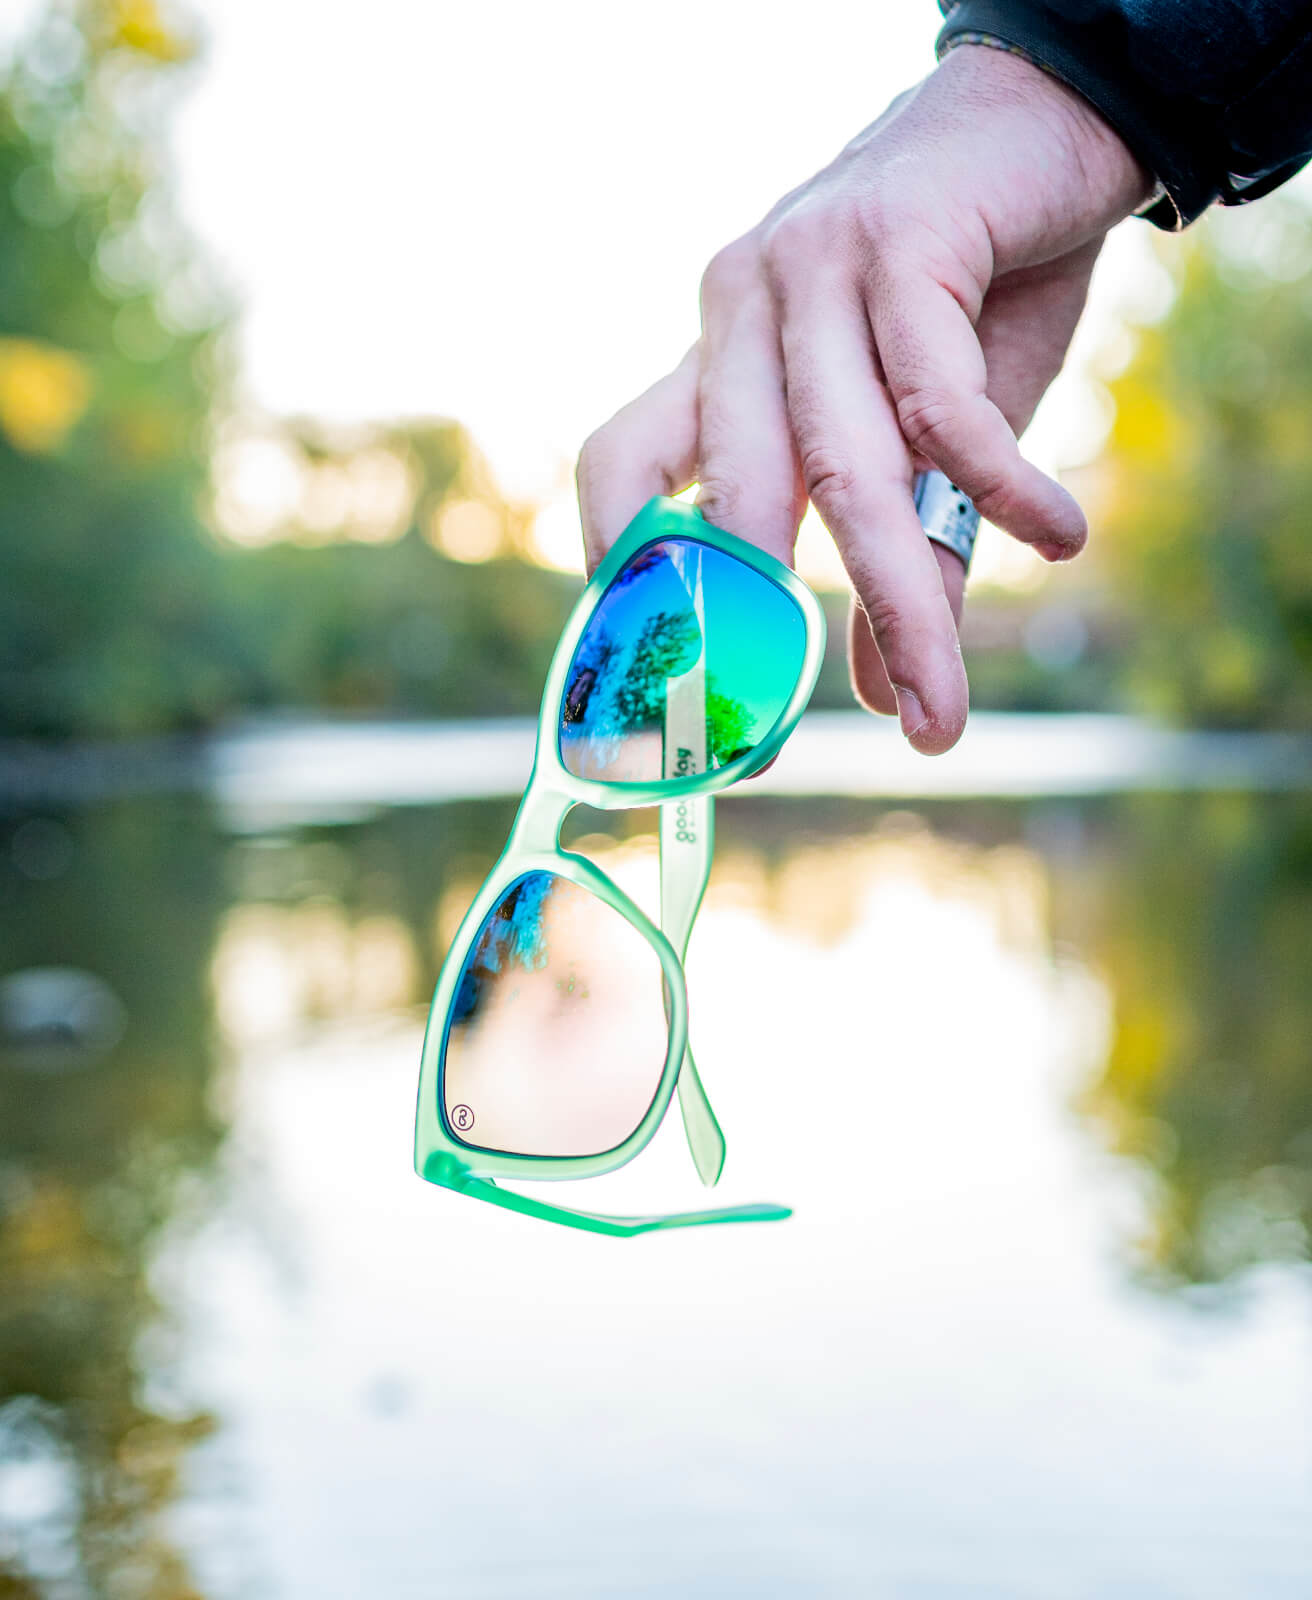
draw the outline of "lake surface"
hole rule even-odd
[[[925,763],[864,721],[816,718],[767,778],[720,804],[717,866],[688,964],[693,1041],[730,1146],[718,1200],[789,1202],[789,1222],[617,1241],[557,1230],[421,1184],[409,1167],[415,1076],[426,1001],[453,927],[503,842],[532,743],[525,729],[275,729],[245,734],[174,770],[73,802],[52,765],[0,814],[0,1588],[4,1600],[361,1600],[610,1600],[614,1597],[1071,1597],[1304,1597],[1312,1591],[1312,821],[1305,745],[1175,737],[1108,719],[986,720],[955,755]],[[564,1203],[625,1212],[704,1205],[675,1117],[623,1173],[549,1191]],[[568,837],[649,905],[657,883],[651,814],[574,813]]]

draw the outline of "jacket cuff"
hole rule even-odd
[[[1085,98],[1108,122],[1143,166],[1158,180],[1163,193],[1140,214],[1161,228],[1175,231],[1195,220],[1223,191],[1213,175],[1226,172],[1226,157],[1218,142],[1213,119],[1205,119],[1194,100],[1145,85],[1135,73],[1129,31],[1123,17],[1111,7],[1089,5],[1087,19],[1078,24],[1038,0],[957,0],[938,38],[938,55],[981,35],[1013,48]],[[1191,162],[1184,152],[1213,151],[1214,160]]]

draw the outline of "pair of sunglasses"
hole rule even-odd
[[[542,703],[534,766],[505,849],[459,927],[438,979],[425,1035],[419,1085],[414,1165],[422,1177],[454,1191],[558,1224],[621,1237],[685,1226],[783,1219],[790,1208],[764,1203],[664,1215],[614,1216],[569,1209],[501,1187],[502,1179],[582,1179],[614,1171],[639,1154],[659,1127],[677,1090],[689,1150],[703,1184],[715,1185],[725,1162],[725,1140],[690,1051],[684,956],[711,869],[715,793],[757,772],[775,757],[800,719],[814,687],[824,650],[825,618],[815,594],[784,564],[705,520],[691,504],[657,497],[634,519],[585,587],[553,656]],[[577,803],[608,811],[659,806],[660,926],[590,860],[560,846],[561,824]]]

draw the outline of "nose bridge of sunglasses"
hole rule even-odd
[[[561,826],[567,814],[577,802],[572,797],[538,781],[535,774],[524,794],[510,832],[507,849],[523,854],[551,854],[558,849]]]

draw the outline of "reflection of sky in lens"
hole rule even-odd
[[[561,720],[561,751],[566,768],[577,775],[629,782],[655,782],[661,777],[661,736],[667,680],[689,671],[698,659],[699,630],[691,596],[673,558],[680,555],[690,575],[701,562],[707,684],[707,746],[710,766],[721,766],[758,745],[776,723],[796,684],[805,652],[805,626],[799,607],[778,585],[734,557],[694,541],[678,539],[647,547],[625,566],[598,605],[570,665]]]

